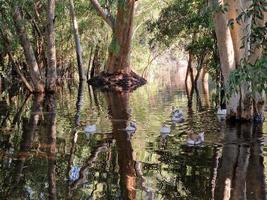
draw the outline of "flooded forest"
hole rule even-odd
[[[0,200],[7,200],[178,200],[267,200],[267,123],[265,119],[267,112],[266,100],[267,82],[267,0],[62,0],[0,0]]]

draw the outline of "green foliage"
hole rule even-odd
[[[242,22],[246,22],[250,19],[252,20],[251,27],[251,34],[243,38],[243,44],[240,48],[244,48],[244,45],[245,41],[250,41],[257,48],[261,48],[261,47],[266,50],[267,50],[267,36],[266,38],[267,32],[267,23],[263,24],[264,18],[264,12],[267,12],[267,4],[265,0],[252,0],[251,4],[247,10],[243,10],[240,14],[236,19],[237,23],[241,24]],[[252,47],[252,52],[256,49]],[[233,18],[232,21],[234,20]]]
[[[155,41],[163,42],[166,46],[170,46],[170,45],[178,40],[182,40],[183,39],[191,41],[194,33],[201,33],[212,27],[211,13],[205,4],[205,1],[201,0],[181,0],[183,1],[173,0],[169,6],[165,8],[161,11],[159,19],[155,22],[148,23],[148,30],[155,32]]]
[[[230,75],[229,80],[227,84],[227,97],[230,98],[231,94],[239,92],[240,85],[246,83],[250,92],[253,98],[257,93],[267,92],[267,57],[265,53],[261,58],[254,63],[256,64],[250,63],[249,59],[244,59],[240,67],[232,72]],[[253,55],[257,49],[262,49],[264,53],[267,49],[267,23],[264,24],[264,14],[267,10],[267,5],[266,1],[262,0],[253,0],[250,5],[248,9],[241,12],[239,16],[235,20],[240,24],[246,22],[250,19],[252,20],[251,25],[251,33],[243,38],[242,37],[243,43],[241,48],[244,48],[246,42],[250,42],[250,53]],[[233,21],[234,19],[230,20]]]
[[[256,61],[257,62],[253,65],[248,63],[244,64],[239,68],[233,71],[230,75],[229,80],[226,87],[227,91],[227,97],[229,98],[231,94],[240,92],[239,91],[239,86],[245,83],[249,88],[248,89],[250,92],[252,97],[256,95],[258,93],[267,92],[267,56],[265,56],[261,59]]]

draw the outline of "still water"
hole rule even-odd
[[[141,200],[164,199],[168,200],[175,199],[205,200],[240,199],[262,200],[266,198],[266,184],[265,171],[267,150],[265,146],[266,139],[263,134],[267,132],[266,122],[263,126],[225,124],[224,120],[217,117],[207,95],[194,99],[192,107],[188,107],[187,98],[185,91],[168,87],[160,88],[148,84],[132,93],[117,93],[93,91],[86,85],[79,85],[83,92],[77,92],[78,85],[63,89],[56,95],[26,97],[22,94],[11,98],[3,98],[0,103],[0,199],[96,199],[110,200],[115,199],[134,199]],[[190,128],[196,133],[205,131],[205,143],[193,146],[187,145],[187,133]],[[178,107],[183,111],[185,122],[173,124],[170,117],[172,106]],[[130,121],[135,121],[137,130],[129,135],[125,129]],[[160,130],[164,123],[171,129],[170,133],[161,134]],[[89,124],[92,129],[96,125],[96,131],[86,132]]]

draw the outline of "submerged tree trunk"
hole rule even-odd
[[[44,92],[44,84],[42,80],[40,78],[40,74],[38,66],[35,55],[34,54],[33,48],[31,44],[28,36],[24,26],[22,25],[24,24],[23,19],[21,15],[21,9],[17,6],[15,6],[14,11],[13,18],[16,31],[19,37],[21,45],[22,46],[24,51],[24,55],[26,59],[27,65],[29,66],[30,70],[31,79],[32,79],[34,87],[34,92]]]
[[[259,16],[247,16],[247,14],[241,18],[239,17],[243,10],[256,9],[256,8],[251,7],[252,2],[248,1],[243,1],[227,0],[220,2],[217,0],[210,0],[220,5],[224,3],[229,4],[227,13],[220,11],[215,12],[214,17],[216,36],[217,36],[219,53],[220,55],[221,67],[225,85],[228,80],[230,72],[238,67],[242,67],[242,60],[245,63],[255,64],[256,60],[262,57],[262,49],[257,47],[262,45],[252,43],[251,38],[252,26],[259,27],[264,27],[264,23],[266,22],[266,15],[261,19],[257,18]],[[258,119],[262,122],[264,118],[264,99],[262,94],[256,94],[256,96],[252,96],[251,83],[243,81],[239,87],[237,94],[232,94],[227,104],[227,117],[239,119],[245,121],[251,121],[254,119]],[[226,25],[230,22],[230,28]],[[261,13],[265,11],[257,11]],[[253,22],[252,18],[256,19]]]
[[[130,57],[132,34],[133,27],[134,9],[136,0],[130,0],[118,1],[117,6],[117,10],[116,21],[112,16],[108,9],[103,9],[97,0],[91,0],[92,4],[100,15],[112,29],[113,33],[112,41],[109,48],[109,54],[104,73],[101,75],[105,77],[96,81],[96,82],[100,82],[104,85],[110,85],[111,87],[122,88],[126,90],[136,89],[135,88],[146,83],[145,79],[142,78],[133,72],[130,65]],[[88,81],[93,85],[95,83]]]
[[[232,39],[230,30],[228,26],[228,21],[225,14],[224,13],[220,11],[216,11],[213,16],[213,18],[215,26],[215,30],[217,38],[217,43],[218,47],[221,66],[221,69],[224,80],[224,84],[228,81],[230,73],[236,68],[234,49],[234,47]],[[233,94],[230,98],[227,105],[227,114],[229,118],[238,118],[239,114],[238,112],[239,100],[239,95],[237,95]],[[211,0],[212,4],[216,4],[221,5],[221,2],[217,0]]]
[[[55,29],[54,25],[55,15],[55,0],[49,0],[48,3],[48,26],[47,33],[48,31],[47,42],[48,46],[47,53],[47,61],[48,65],[46,77],[47,81],[46,86],[47,91],[55,91],[56,87],[56,80],[57,76],[56,69],[56,56],[55,37]]]
[[[132,34],[133,24],[134,10],[135,0],[126,0],[128,1],[124,1],[118,2],[117,11],[116,23],[115,28],[113,34],[113,39],[109,49],[109,56],[107,64],[107,72],[110,73],[129,73],[131,72],[130,63],[130,54]]]
[[[70,0],[70,13],[72,24],[73,33],[75,41],[76,48],[77,62],[78,66],[79,76],[80,81],[84,80],[85,79],[84,72],[83,64],[82,53],[82,48],[80,42],[80,38],[79,34],[78,25],[75,14],[74,5],[73,0]]]

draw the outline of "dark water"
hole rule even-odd
[[[193,102],[192,109],[188,108],[186,92],[169,88],[159,89],[152,85],[148,85],[132,93],[106,93],[94,92],[84,85],[84,93],[80,93],[79,99],[77,92],[78,86],[63,90],[55,96],[31,96],[27,99],[23,94],[12,99],[2,97],[0,111],[0,199],[159,199],[194,199],[198,200],[247,199],[266,200],[266,184],[265,171],[267,150],[265,146],[266,139],[263,134],[267,132],[266,123],[262,126],[254,126],[249,124],[235,125],[226,124],[223,120],[219,120],[209,105],[207,96]],[[186,131],[190,128],[196,132],[205,131],[205,142],[197,146],[187,146],[186,141]],[[171,106],[181,107],[185,116],[185,122],[175,125],[170,122]],[[137,125],[137,130],[134,134],[130,135],[124,130],[129,120],[135,121]],[[96,133],[91,134],[85,133],[84,129],[87,124],[96,124]],[[163,122],[171,127],[171,134],[161,134],[160,129]]]

